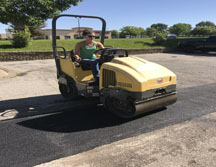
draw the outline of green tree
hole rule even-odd
[[[212,35],[216,34],[216,27],[210,26],[205,26],[203,27],[199,26],[195,28],[191,31],[192,36],[193,35]]]
[[[119,32],[116,30],[112,30],[111,33],[112,38],[118,38],[119,36]]]
[[[77,5],[79,1],[80,2],[83,0],[13,0],[15,1],[9,0],[1,0],[0,7],[0,22],[4,24],[8,24],[13,25],[15,29],[22,29],[22,30],[27,26],[32,26],[39,25],[44,22],[48,19],[53,17],[53,16],[58,14],[63,11],[68,9],[73,5]]]
[[[177,35],[189,35],[192,28],[190,24],[182,23],[177,23],[179,24],[175,24],[169,28],[169,32]]]
[[[197,25],[196,23],[196,27],[210,27],[208,26],[215,27],[216,26],[213,22],[207,21],[203,21],[199,22]]]
[[[42,27],[43,28],[47,26],[46,25],[45,23],[41,23],[43,24],[32,26],[30,26],[28,27],[32,37],[39,36],[43,35],[44,34],[40,31]]]
[[[150,37],[154,37],[158,32],[158,30],[157,29],[152,27],[148,27],[146,30],[146,35]]]
[[[155,34],[154,38],[153,36],[153,42],[154,40],[155,44],[163,44],[164,40],[165,42],[166,40],[167,33],[163,31],[157,31]]]
[[[156,24],[152,24],[151,27],[157,29],[159,31],[167,31],[168,27],[168,25],[162,23],[158,23]]]
[[[1,0],[0,7],[0,22],[4,24],[8,24],[12,27],[17,39],[18,39],[18,36],[23,36],[27,37],[28,35],[27,31],[26,31],[26,27],[30,27],[29,28],[31,32],[36,29],[35,27],[39,26],[44,23],[47,19],[51,18],[54,16],[71,7],[71,5],[77,5],[79,1],[80,2],[83,0],[13,0],[15,1],[9,0]],[[24,42],[24,43],[28,44],[29,43]],[[26,35],[22,35],[25,34],[26,33]]]
[[[126,26],[124,27],[120,30],[121,32],[120,31],[120,36],[121,38],[125,38],[127,36],[131,36],[129,37],[136,36],[142,36],[145,32],[145,30],[144,29],[140,27],[130,26]]]
[[[24,47],[28,45],[30,41],[30,37],[31,35],[29,30],[27,26],[24,30],[20,31],[16,31],[13,36],[12,45],[16,48],[20,48]]]

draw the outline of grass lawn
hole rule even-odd
[[[113,46],[116,48],[136,49],[151,48],[159,48],[172,47],[176,46],[176,44],[178,40],[174,39],[175,40],[170,40],[166,41],[163,45],[155,45],[152,39],[150,38],[144,38],[140,39],[105,39],[105,46]],[[13,48],[13,47],[10,42],[11,41],[0,41],[0,51],[52,51],[52,41],[50,40],[32,40],[30,45],[28,47],[22,48]],[[65,47],[66,50],[72,50],[77,42],[81,41],[83,40],[57,40],[57,45]]]

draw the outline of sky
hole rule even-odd
[[[83,0],[83,2],[79,3],[78,6],[71,6],[71,8],[61,14],[69,14],[82,15],[97,16],[101,17],[105,19],[107,24],[107,30],[119,30],[125,26],[132,26],[141,27],[145,29],[153,24],[158,23],[163,23],[169,26],[179,23],[187,23],[192,25],[192,27],[196,27],[194,26],[201,21],[210,21],[216,23],[216,11],[215,13],[216,0],[151,0],[100,0]],[[77,19],[65,18],[60,18],[57,23],[57,29],[70,29],[73,27],[78,27],[78,23]],[[101,30],[101,22],[97,20],[87,19],[80,19],[80,27],[90,27],[96,30]],[[5,33],[5,30],[8,26],[0,23],[0,33]],[[46,29],[52,29],[51,24],[52,20],[48,19],[46,22]]]

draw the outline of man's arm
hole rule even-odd
[[[74,50],[74,57],[77,62],[80,62],[81,60],[81,59],[78,54],[79,54],[80,50],[81,46],[82,48],[82,43],[77,43]]]
[[[104,47],[102,43],[98,42],[96,43],[97,47],[99,47],[101,49],[105,48]]]

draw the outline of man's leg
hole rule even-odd
[[[93,74],[95,80],[98,81],[99,81],[100,74],[99,65],[99,59],[83,59],[80,63],[84,65],[86,64],[87,65],[91,65],[92,70],[92,74]]]
[[[100,74],[99,65],[99,60],[97,59],[91,59],[92,72],[94,77],[96,81],[99,81]]]

